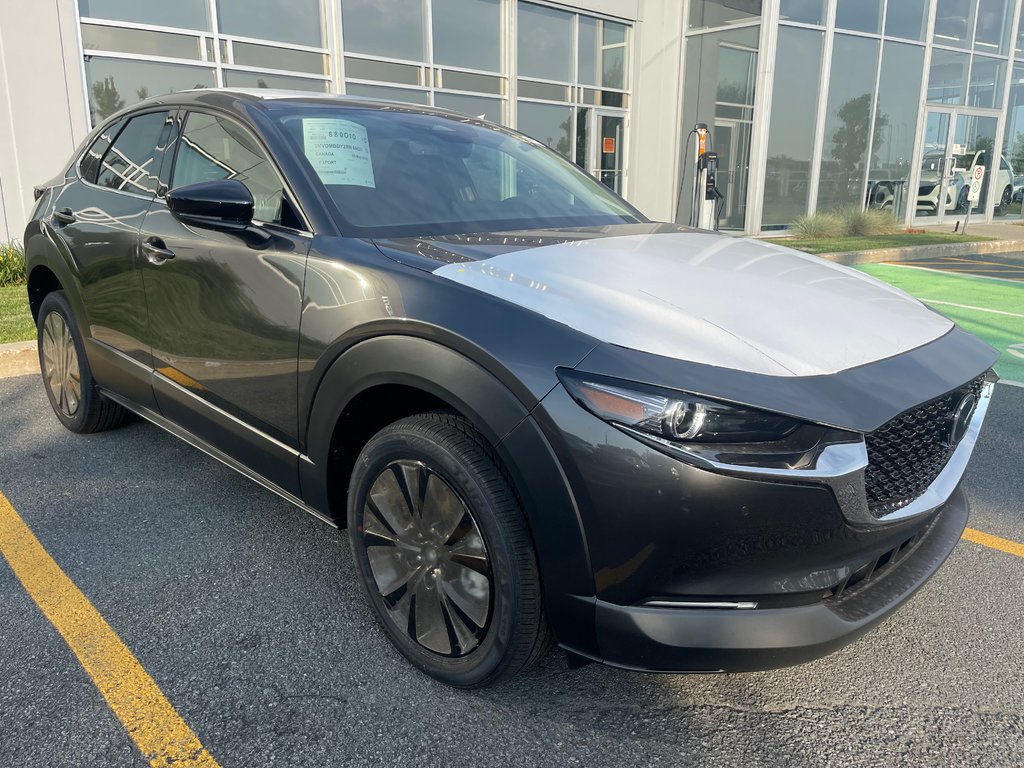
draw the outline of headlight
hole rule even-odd
[[[563,381],[574,398],[594,414],[609,422],[636,429],[661,438],[681,442],[722,443],[749,443],[781,440],[796,431],[801,422],[789,417],[727,404],[680,393],[677,397],[614,385],[609,383],[563,375]]]
[[[691,394],[606,377],[561,370],[559,375],[568,392],[581,406],[606,422],[663,451],[703,467],[747,473],[799,476],[824,473],[824,465],[829,464],[828,474],[840,474],[857,469],[865,463],[862,435],[800,420],[789,416],[722,402]]]

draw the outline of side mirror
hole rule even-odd
[[[229,179],[201,182],[179,187],[169,191],[165,199],[170,211],[178,220],[188,225],[227,232],[242,233],[251,227],[254,210],[254,201],[250,190],[238,180]]]

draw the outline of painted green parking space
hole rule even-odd
[[[863,271],[909,293],[961,325],[964,329],[979,336],[1001,352],[1001,357],[995,369],[1004,380],[1024,383],[1024,283],[930,270],[908,265],[873,264],[857,267]]]

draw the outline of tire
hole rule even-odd
[[[997,212],[1004,213],[1009,209],[1012,201],[1012,187],[1008,186],[1003,190],[1000,202],[996,209]]]
[[[966,213],[970,205],[968,201],[968,192],[967,186],[963,187],[958,195],[957,201],[955,209],[956,213]]]
[[[46,295],[38,312],[37,335],[41,375],[48,398],[56,416],[66,428],[75,433],[94,433],[114,428],[123,423],[127,412],[120,406],[102,395],[95,385],[84,350],[84,346],[69,303],[63,291],[55,291]]]
[[[348,524],[354,559],[366,594],[391,641],[412,664],[432,678],[459,688],[481,687],[514,675],[538,661],[551,647],[551,636],[543,612],[540,577],[529,533],[518,501],[489,444],[463,417],[445,412],[434,412],[408,417],[381,430],[364,447],[353,470],[348,497]]]

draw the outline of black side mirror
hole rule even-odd
[[[188,225],[227,232],[242,233],[251,228],[254,209],[254,201],[250,190],[239,181],[232,179],[200,182],[169,190],[165,199],[171,213],[182,222]]]

